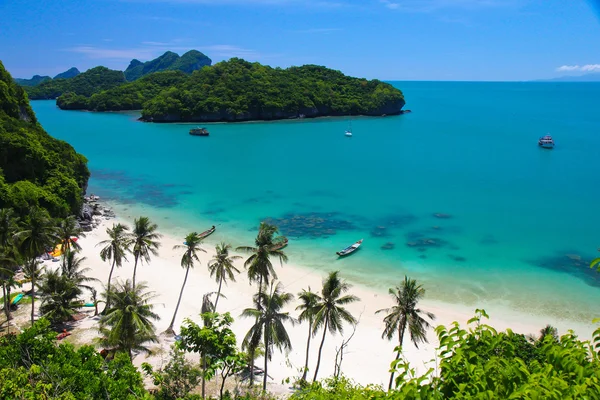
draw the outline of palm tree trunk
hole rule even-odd
[[[170,334],[174,333],[173,329],[176,317],[180,304],[182,297],[183,292],[185,287],[189,272],[190,266],[189,268],[189,264],[186,269],[186,273],[184,279],[183,285],[182,285],[179,297],[173,317],[169,326],[166,331],[166,333]]]
[[[217,295],[214,306],[214,312],[216,312],[217,306],[220,296],[221,289],[222,285],[223,277],[222,275],[219,282],[219,285]]]
[[[136,256],[135,259],[133,275],[132,283],[132,287],[133,291],[135,291],[136,275],[137,266],[138,260],[138,256]]]
[[[9,310],[9,305],[10,299],[7,299],[6,284],[5,282],[2,283],[3,299],[4,307],[6,319],[7,327],[8,330],[10,325]],[[9,330],[8,333],[10,333]]]
[[[112,276],[114,269],[115,264],[117,259],[113,258],[113,261],[109,275],[107,285],[107,293],[110,293],[111,282]],[[109,309],[110,307],[110,296],[107,296],[106,303],[106,307],[104,308]]]
[[[32,300],[31,317],[31,324],[33,327],[34,321],[35,301],[35,275],[36,271],[31,271],[33,272],[31,281],[32,283],[32,291],[31,296]]]
[[[325,339],[327,330],[328,328],[328,322],[329,318],[327,315],[324,326],[324,330],[321,343],[319,349],[318,354],[318,358],[313,379],[313,382],[317,381],[316,380],[320,364],[321,358],[321,354]]]
[[[399,334],[399,345],[401,348],[403,341],[403,337],[405,332],[406,326],[404,323],[401,327],[400,325]],[[394,377],[395,372],[396,371],[392,370],[389,383],[388,390],[391,390],[392,388]],[[396,360],[400,359],[401,351],[398,351],[396,356]]]
[[[254,363],[255,357],[254,359],[255,349],[251,349],[251,356],[250,375],[250,381],[249,385],[250,387],[253,386],[254,380]]]
[[[264,361],[264,366],[263,387],[263,392],[267,393],[266,392],[267,380],[268,375],[267,370],[268,364],[269,352],[268,331],[267,326],[265,326],[264,335],[265,350]]]
[[[306,381],[306,378],[308,370],[309,354],[310,344],[312,333],[312,321],[309,321],[309,332],[307,342],[306,356],[304,369],[301,381]]]

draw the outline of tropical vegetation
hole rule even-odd
[[[435,320],[435,314],[418,309],[418,302],[423,299],[426,290],[414,280],[406,276],[400,285],[389,289],[389,293],[394,301],[394,305],[390,308],[378,310],[375,314],[386,313],[384,320],[385,328],[381,337],[391,341],[397,333],[398,337],[398,343],[396,360],[400,359],[405,334],[407,330],[414,345],[418,347],[419,343],[427,342],[426,330],[430,328],[430,323],[422,316],[425,316],[431,320]],[[388,389],[391,389],[393,384],[395,371],[392,369]]]
[[[243,257],[235,255],[230,255],[231,244],[221,243],[216,245],[214,258],[207,264],[212,278],[214,276],[219,285],[215,302],[214,309],[216,310],[221,293],[222,284],[228,280],[235,282],[235,274],[239,274],[241,272],[234,266],[234,261]]]
[[[66,93],[88,97],[97,91],[105,90],[117,86],[126,82],[125,77],[122,71],[112,70],[102,66],[97,66],[73,77],[68,79],[58,79],[45,81],[35,86],[24,86],[25,90],[31,100],[48,99],[55,99]]]
[[[72,90],[65,91],[58,99],[57,105],[64,109],[84,109],[97,111],[142,109],[143,120],[159,122],[186,121],[223,121],[268,120],[302,117],[399,114],[405,103],[402,92],[391,85],[380,81],[349,77],[338,71],[315,65],[307,65],[282,69],[249,62],[236,57],[209,67],[205,67],[187,75],[174,71],[158,72],[147,75],[137,81],[108,88],[99,88],[92,93]],[[37,87],[42,87],[52,82],[47,82]],[[139,64],[134,69],[143,67]]]
[[[79,213],[83,199],[83,195],[89,176],[85,157],[77,153],[68,143],[53,138],[43,130],[31,108],[23,88],[16,84],[0,61],[0,208],[12,208],[18,217],[25,217],[33,207],[42,207],[53,217],[63,217]]]

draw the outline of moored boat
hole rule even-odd
[[[545,135],[538,140],[538,145],[543,148],[548,148],[550,149],[554,147],[556,145],[555,144],[551,136],[549,135]]]
[[[217,228],[213,225],[211,228],[199,234],[198,235],[199,238],[203,239],[207,237],[213,233],[216,229]]]
[[[196,128],[190,129],[189,134],[195,136],[209,136],[209,133],[207,129],[203,127],[202,128],[198,127]]]
[[[279,250],[287,246],[288,244],[288,238],[284,238],[284,240],[280,242],[275,244],[272,249],[275,250]]]
[[[197,234],[197,235],[199,239],[203,239],[207,237],[213,233],[216,229],[217,228],[213,225],[211,228],[201,233]],[[187,241],[184,241],[183,244],[186,245],[188,244]]]
[[[364,239],[362,239],[336,253],[339,256],[345,256],[354,252],[360,247]]]

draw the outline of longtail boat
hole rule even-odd
[[[362,239],[336,253],[340,257],[348,255],[356,251],[361,245],[364,239]]]
[[[216,229],[217,228],[213,225],[211,228],[199,234],[198,235],[199,238],[203,239],[207,237],[213,233]]]

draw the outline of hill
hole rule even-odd
[[[402,92],[390,85],[380,81],[349,77],[338,71],[319,66],[309,65],[285,69],[275,68],[235,58],[197,71],[188,76],[162,72],[149,75],[137,81],[97,93],[89,97],[68,94],[60,97],[56,103],[63,109],[86,109],[96,111],[142,109],[142,119],[155,122],[196,121],[210,122],[225,121],[270,120],[303,117],[358,115],[392,115],[400,113],[405,103]]]
[[[134,81],[146,75],[156,72],[172,70],[178,70],[186,73],[190,73],[201,68],[212,64],[212,60],[202,53],[195,50],[191,50],[180,56],[173,52],[167,51],[161,56],[153,60],[143,63],[136,59],[132,60],[129,66],[124,72],[125,76],[128,81]]]
[[[22,87],[16,84],[0,61],[0,208],[11,207],[24,216],[32,207],[37,205],[47,209],[53,217],[62,217],[79,212],[89,176],[85,157],[77,153],[68,143],[53,138],[45,132],[38,122]]]
[[[77,95],[90,96],[95,92],[111,88],[119,85],[125,83],[125,78],[122,71],[111,70],[105,67],[99,66],[68,79],[57,79],[44,82],[36,86],[24,87],[31,100],[44,99],[53,99],[58,97],[64,93],[73,93]]]
[[[81,73],[77,68],[73,67],[68,70],[57,75],[53,78],[46,76],[34,75],[31,79],[15,78],[14,79],[16,83],[22,86],[36,86],[44,82],[49,81],[53,79],[66,79],[71,78],[76,76]]]
[[[72,78],[80,74],[80,71],[75,67],[73,67],[68,70],[59,74],[58,74],[52,79],[65,79]]]
[[[18,84],[22,86],[35,86],[47,81],[51,80],[53,79],[49,76],[45,76],[35,75],[30,79],[18,78],[14,78],[14,81]]]

